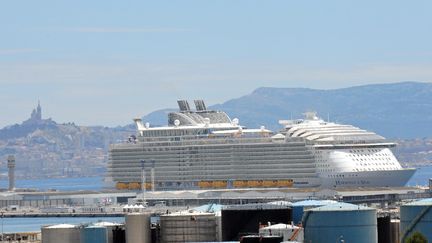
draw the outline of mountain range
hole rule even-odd
[[[373,131],[389,138],[405,138],[432,137],[432,83],[408,82],[366,85],[347,88],[325,90],[301,88],[276,88],[264,87],[256,89],[250,94],[208,107],[211,109],[222,110],[228,113],[231,118],[239,118],[240,124],[250,127],[257,127],[264,126],[276,131],[280,129],[279,120],[303,118],[303,113],[307,111],[316,111],[321,118],[335,122],[354,125],[364,129]],[[166,124],[166,114],[174,109],[163,109],[151,113],[143,117],[143,121],[148,121],[152,124]]]
[[[309,111],[315,111],[326,120],[355,125],[367,130],[375,131],[379,134],[392,139],[398,138],[397,156],[404,159],[400,162],[423,164],[431,163],[432,157],[432,83],[404,82],[402,83],[367,85],[341,89],[322,90],[299,88],[271,88],[265,87],[259,88],[247,95],[218,104],[210,106],[209,109],[222,110],[227,112],[231,118],[239,118],[241,124],[247,127],[257,127],[264,126],[272,130],[277,131],[281,128],[277,121],[283,119],[302,118],[302,113]],[[15,154],[17,163],[17,177],[25,178],[82,176],[103,175],[107,166],[109,145],[126,139],[136,131],[133,124],[113,128],[98,126],[79,126],[72,123],[58,124],[53,119],[42,119],[42,109],[39,104],[31,114],[30,118],[23,122],[0,129],[0,177],[7,175],[6,157],[10,154]],[[170,111],[177,110],[168,108],[149,113],[142,118],[146,122],[150,122],[151,126],[167,124],[167,115]]]

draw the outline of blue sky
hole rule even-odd
[[[78,124],[115,126],[129,123],[132,118],[157,109],[176,106],[176,100],[203,98],[211,105],[247,94],[259,87],[303,87],[328,89],[373,83],[408,81],[431,82],[432,76],[432,1],[331,1],[240,1],[227,0],[167,1],[54,1],[0,1],[0,127],[20,122],[27,118],[39,98],[44,109],[44,117],[50,117],[59,122],[73,121]]]

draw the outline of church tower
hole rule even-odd
[[[40,104],[40,101],[38,101],[38,105],[36,109],[33,109],[32,113],[31,114],[30,120],[37,121],[42,119],[42,112]]]
[[[41,120],[42,118],[42,113],[39,99],[38,101],[38,105],[37,107],[36,118],[37,120]]]

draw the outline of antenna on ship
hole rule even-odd
[[[143,205],[147,204],[144,202],[146,202],[145,193],[146,188],[145,187],[145,160],[141,160],[140,163],[141,161],[141,187],[142,195]]]
[[[330,119],[329,112],[327,112],[327,122],[330,122]]]

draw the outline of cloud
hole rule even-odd
[[[70,29],[68,30],[72,32],[87,33],[169,33],[184,32],[188,32],[193,31],[192,29],[182,28],[116,28],[96,27],[86,27],[82,28],[76,28]]]
[[[22,48],[18,49],[0,49],[0,55],[9,55],[16,54],[29,53],[42,51],[39,49],[25,48]]]

